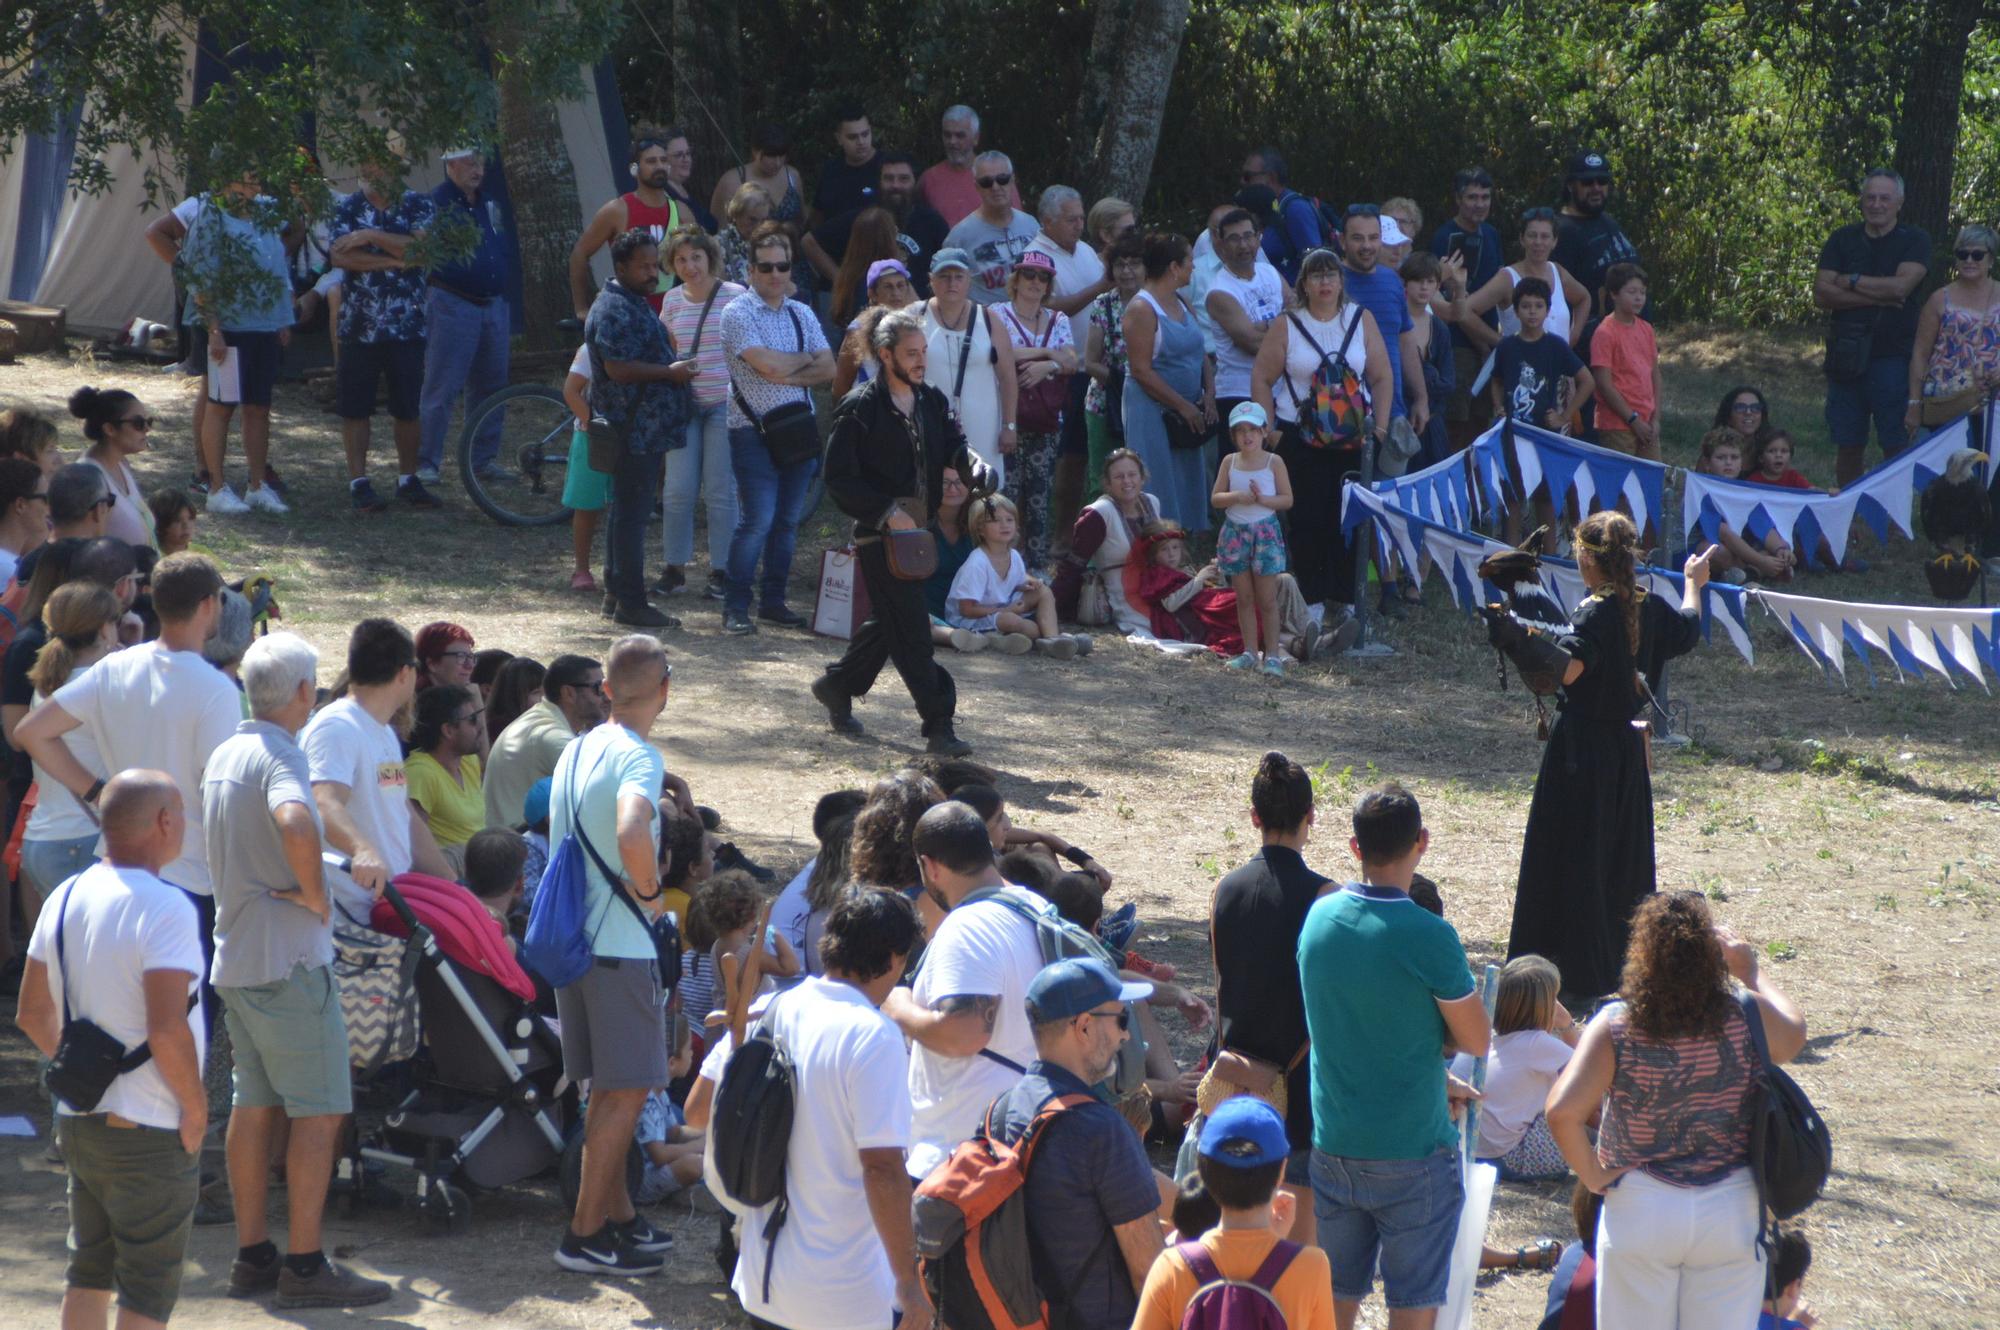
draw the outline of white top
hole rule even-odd
[[[1548,315],[1544,326],[1545,332],[1566,343],[1570,341],[1571,318],[1569,304],[1564,296],[1559,268],[1551,261],[1551,296]],[[1502,337],[1518,335],[1521,329],[1519,317],[1510,305],[1497,311],[1499,332]],[[1517,286],[1525,275],[1516,267],[1509,265],[1501,270],[1509,279],[1510,287]]]
[[[1543,1109],[1554,1082],[1573,1056],[1574,1050],[1551,1032],[1527,1029],[1497,1036],[1489,1053],[1479,1119],[1478,1157],[1495,1159],[1512,1151]]]
[[[203,965],[197,913],[185,894],[142,868],[121,868],[99,861],[72,880],[72,885],[45,903],[30,941],[28,955],[47,966],[50,995],[60,1018],[65,968],[59,960],[56,933],[59,920],[65,935],[62,950],[74,979],[68,987],[70,1017],[89,1019],[130,1050],[148,1038],[143,976],[148,971],[185,971],[188,994],[194,997]],[[145,1126],[176,1131],[180,1122],[180,1106],[153,1059],[115,1079],[93,1112],[118,1115]],[[205,1022],[198,1004],[186,1014],[199,1062],[206,1056]],[[58,1102],[58,1114],[77,1115],[67,1106]]]
[[[580,376],[588,383],[592,379],[591,358],[588,342],[579,347],[569,367],[569,373]]]
[[[1254,265],[1250,279],[1239,278],[1225,266],[1218,267],[1209,280],[1202,310],[1206,314],[1207,296],[1221,291],[1235,299],[1253,323],[1268,323],[1283,311],[1283,282],[1274,268]],[[1218,326],[1213,331],[1216,362],[1216,393],[1218,397],[1249,397],[1252,366],[1256,352],[1243,350]]]
[[[1038,321],[1042,331],[1038,333],[1015,311],[1010,303],[1002,303],[995,306],[1014,346],[1026,349],[1044,348],[1052,350],[1075,345],[1070,319],[1067,315],[1044,307],[1042,313],[1044,317]]]
[[[349,787],[346,809],[361,836],[385,859],[392,877],[410,871],[412,855],[406,772],[401,746],[393,729],[370,715],[352,696],[328,705],[313,717],[298,737],[307,758],[312,783],[337,783]],[[370,905],[368,894],[345,873],[329,865],[326,875],[328,890],[363,916]]]
[[[770,1206],[753,1213],[746,1223],[732,1286],[747,1313],[778,1325],[823,1330],[883,1330],[894,1298],[895,1280],[865,1198],[860,1150],[908,1148],[912,1107],[904,1094],[909,1062],[902,1033],[854,985],[825,978],[808,978],[773,1002],[765,1014],[775,1039],[791,1058],[797,1086],[796,1110],[786,1153],[786,1191],[790,1214],[772,1249],[761,1236]],[[762,1299],[767,1249],[774,1263],[770,1302]]]
[[[1249,470],[1240,466],[1236,457],[1231,455],[1228,475],[1229,488],[1232,493],[1250,492],[1264,498],[1276,495],[1276,478],[1269,460],[1259,469]],[[1224,510],[1226,520],[1246,525],[1276,514],[1274,510],[1260,502],[1233,505]]]
[[[40,842],[94,838],[100,833],[98,824],[69,789],[52,778],[38,764],[33,768],[39,793],[24,834],[24,841]],[[108,780],[110,774],[87,728],[70,731],[64,739],[76,760],[95,777]],[[30,711],[38,708],[47,701],[46,696],[37,692]],[[78,669],[71,673],[68,680],[73,681],[85,671]]]
[[[1007,574],[1002,578],[984,548],[976,548],[955,576],[947,595],[946,618],[954,626],[978,632],[993,632],[997,626],[997,613],[969,619],[962,613],[961,602],[968,599],[983,605],[1003,605],[1011,602],[1027,578],[1025,564],[1018,550],[1010,550]]]
[[[1212,236],[1204,227],[1191,250],[1192,270],[1189,283],[1178,292],[1192,309],[1203,332],[1206,351],[1213,356],[1219,351],[1216,329],[1206,310],[1206,295],[1213,285],[1214,277],[1223,267],[1221,257],[1213,251]],[[1254,265],[1259,273],[1269,272],[1276,276],[1276,270],[1259,248]]]
[[[998,998],[996,1022],[986,1048],[1024,1069],[1037,1055],[1025,1011],[1026,988],[1043,966],[1033,926],[998,901],[985,901],[951,910],[939,925],[920,965],[911,996],[926,1009],[949,996],[990,996]],[[914,1113],[908,1169],[914,1177],[927,1175],[957,1144],[973,1135],[991,1101],[1019,1081],[1020,1073],[981,1054],[963,1058],[943,1056],[919,1044],[912,1047],[909,1086]],[[1039,912],[1045,903],[1021,887],[1008,885],[1002,888]]]
[[[965,346],[966,333],[945,328],[938,322],[932,301],[924,301],[922,309],[927,349],[926,381],[941,390],[951,402],[971,450],[996,472],[996,484],[1005,484],[1004,458],[999,449],[1001,406],[991,329],[984,306],[968,302],[972,342],[967,356],[963,384],[955,396],[960,358]]]
[[[182,794],[187,826],[180,854],[159,874],[167,881],[203,896],[212,894],[202,822],[201,776],[210,753],[233,735],[243,716],[242,698],[229,678],[196,653],[172,651],[155,641],[113,652],[59,689],[52,700],[87,729],[107,772],[149,767],[170,774]]]
[[[95,458],[85,456],[82,460],[98,469],[104,477],[114,503],[108,513],[104,535],[124,541],[136,548],[155,546],[157,542],[153,518],[144,493],[130,465],[121,458],[115,458],[110,466]]]
[[[1292,423],[1298,420],[1298,403],[1311,397],[1311,380],[1321,364],[1321,356],[1299,332],[1301,323],[1327,357],[1337,357],[1350,323],[1362,315],[1362,306],[1346,300],[1333,320],[1317,320],[1303,307],[1285,315],[1288,322],[1295,316],[1299,322],[1288,327],[1285,383],[1274,385],[1273,400],[1281,422]],[[1364,328],[1356,328],[1346,350],[1346,362],[1363,386],[1365,394],[1367,351]]]
[[[1079,239],[1073,251],[1065,251],[1043,231],[1028,244],[1028,251],[1047,255],[1056,264],[1051,294],[1058,297],[1065,297],[1082,291],[1102,281],[1106,269],[1100,257],[1088,242]]]

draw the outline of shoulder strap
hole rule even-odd
[[[1267,1293],[1273,1293],[1276,1284],[1281,1278],[1302,1249],[1299,1244],[1281,1238],[1251,1278],[1251,1282]]]
[[[570,783],[570,791],[573,809],[570,830],[605,879],[611,895],[630,909],[643,929],[650,935],[655,923],[624,888],[623,876],[611,866],[595,848],[582,827],[580,803],[576,799],[576,769],[573,765]],[[602,766],[608,755],[600,755],[592,775]]]
[[[718,278],[709,296],[704,302],[699,315],[696,329],[689,355],[690,359],[697,358],[708,315],[718,295],[722,284],[722,279]]]
[[[1286,316],[1292,323],[1296,332],[1303,337],[1312,350],[1319,356],[1320,366],[1315,368],[1315,373],[1330,361],[1327,353],[1307,329],[1296,310],[1287,311]],[[1294,399],[1295,407],[1304,405],[1289,371],[1285,376],[1287,387]]]
[[[1768,1071],[1774,1066],[1769,1051],[1760,1009],[1752,993],[1746,989],[1737,998],[1749,1028],[1750,1039],[1763,1069]]]
[[[1220,1281],[1224,1278],[1203,1244],[1198,1239],[1178,1243],[1175,1250],[1195,1277],[1198,1287]]]
[[[68,969],[66,961],[65,934],[66,909],[75,888],[76,877],[72,877],[64,890],[62,902],[58,909],[56,932],[56,945],[58,965],[61,971],[59,988],[63,1027],[67,1027],[71,1020],[67,991]]]
[[[962,392],[969,360],[971,346],[976,334],[975,323],[983,317],[982,307],[969,300],[967,321],[952,392],[952,404],[955,411],[962,400]]]

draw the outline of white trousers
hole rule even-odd
[[[1626,1175],[1606,1193],[1597,1240],[1596,1324],[1617,1330],[1711,1330],[1756,1326],[1764,1289],[1765,1267],[1756,1247],[1758,1207],[1754,1182],[1747,1167],[1714,1184],[1697,1189],[1673,1186],[1636,1171]]]

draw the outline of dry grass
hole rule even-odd
[[[1662,887],[1698,887],[1772,958],[1768,969],[1805,1007],[1814,1038],[1797,1071],[1835,1131],[1837,1177],[1807,1225],[1817,1249],[1810,1294],[1830,1326],[1973,1326],[2000,1323],[1997,1047],[1990,1013],[2000,930],[2000,804],[1994,803],[2000,708],[1989,695],[1929,678],[1870,691],[1833,688],[1766,620],[1758,622],[1755,670],[1721,647],[1702,650],[1675,671],[1674,692],[1694,703],[1699,746],[1662,759],[1655,786]],[[1243,805],[1256,755],[1279,746],[1317,768],[1326,822],[1309,857],[1330,872],[1345,860],[1341,808],[1369,781],[1396,776],[1418,792],[1435,836],[1428,870],[1476,961],[1503,951],[1522,824],[1538,754],[1524,694],[1495,691],[1492,656],[1433,586],[1431,608],[1383,632],[1398,654],[1381,662],[1312,667],[1281,686],[1227,675],[1214,660],[1174,661],[1105,638],[1088,661],[957,659],[962,730],[999,769],[1018,820],[1085,843],[1119,875],[1114,895],[1141,903],[1143,949],[1202,980],[1208,891],[1255,843]],[[460,620],[485,644],[537,655],[603,647],[612,635],[592,604],[558,589],[568,543],[563,532],[504,533],[467,509],[357,523],[344,514],[332,418],[289,397],[281,406],[277,455],[299,499],[293,520],[204,524],[200,538],[235,568],[276,571],[292,623],[336,659],[345,625],[364,612]],[[804,686],[835,645],[780,631],[728,639],[712,606],[681,600],[690,627],[668,639],[677,657],[674,699],[655,739],[754,855],[789,864],[806,856],[810,804],[820,792],[889,771],[917,750],[916,720],[892,673],[861,712],[872,738],[857,744],[827,734]],[[643,1317],[682,1327],[729,1322],[706,1250],[709,1220],[685,1221],[670,1279],[610,1292],[550,1279],[546,1253],[560,1220],[547,1193],[517,1191],[483,1200],[472,1240],[422,1240],[401,1216],[335,1225],[333,1241],[360,1246],[359,1262],[408,1288],[375,1323],[603,1326]],[[1670,453],[1686,457],[1721,392],[1740,377],[1765,383],[1789,426],[1816,426],[1809,339],[1732,334],[1668,339]],[[60,1279],[59,1192],[25,1148],[6,1142],[0,1161],[18,1180],[0,1192],[0,1320],[45,1318]],[[218,1297],[229,1233],[199,1230],[183,1315],[200,1325],[252,1325],[264,1314]],[[1494,1242],[1569,1235],[1563,1194],[1509,1186],[1496,1203]],[[142,467],[150,481],[186,479],[186,406],[151,376],[102,374],[136,388],[165,416],[165,454]],[[1526,1327],[1538,1318],[1547,1277],[1508,1275],[1482,1290],[1481,1324]],[[1808,593],[1891,600],[1916,595],[1915,559],[1906,547],[1865,579],[1816,579]],[[70,364],[44,359],[0,372],[0,393],[54,405],[81,376]],[[824,539],[801,538],[803,575]],[[5,1046],[11,1073],[22,1071],[19,1041]],[[1830,469],[1808,448],[1808,474]]]

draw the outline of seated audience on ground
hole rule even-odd
[[[549,827],[552,781],[545,777],[532,785],[524,802],[521,822],[517,826],[527,847],[528,855],[523,872],[523,896],[520,910],[524,918],[531,910],[535,893],[545,872],[550,855]]]
[[[1185,534],[1178,524],[1164,519],[1146,526],[1123,568],[1127,603],[1146,611],[1152,633],[1163,641],[1195,642],[1232,663],[1246,650],[1238,612],[1239,592],[1227,584],[1213,559],[1197,570],[1189,570]],[[1295,662],[1309,659],[1321,634],[1291,573],[1280,573],[1273,578],[1277,586],[1276,604],[1284,659]]]
[[[701,817],[684,814],[669,798],[660,800],[660,867],[665,909],[683,923],[688,917],[694,895],[716,870],[715,839]]]
[[[572,739],[604,721],[607,711],[603,668],[597,660],[567,653],[552,660],[544,680],[544,698],[523,711],[494,742],[484,764],[485,825],[516,826],[530,788],[540,779],[551,776],[561,755]]]
[[[798,958],[790,943],[774,931],[764,938],[753,937],[764,902],[753,879],[739,870],[726,870],[710,877],[694,896],[689,917],[700,920],[706,936],[713,938],[708,948],[708,961],[716,975],[724,974],[723,959],[732,956],[740,967],[754,946],[762,948],[760,992],[776,990],[777,980],[794,978],[801,973]],[[688,1012],[691,1020],[704,1019],[707,1013]],[[705,1033],[711,1042],[718,1030],[710,1025]]]
[[[1568,1247],[1554,1269],[1543,1317],[1536,1330],[1596,1330],[1597,1237],[1604,1197],[1578,1181],[1572,1192],[1571,1213],[1579,1240]]]
[[[158,549],[162,557],[184,552],[191,547],[195,529],[199,519],[199,512],[185,490],[177,486],[168,486],[154,491],[147,499],[157,537]]]
[[[439,684],[471,685],[475,659],[474,639],[470,631],[454,623],[439,621],[424,626],[416,635],[417,666],[417,688],[419,692]]]
[[[1106,622],[1128,636],[1153,637],[1148,611],[1128,603],[1122,572],[1143,529],[1162,518],[1161,501],[1143,490],[1149,473],[1138,454],[1122,447],[1107,455],[1101,471],[1103,494],[1080,513],[1071,533],[1069,553],[1060,559],[1053,579],[1060,614],[1088,626]],[[1091,596],[1085,597],[1085,586],[1091,586]]]
[[[481,746],[481,706],[474,688],[456,684],[431,686],[417,695],[405,772],[409,798],[416,815],[430,828],[435,843],[459,876],[464,866],[464,846],[483,825],[484,802],[479,753]]]
[[[1718,404],[1711,424],[1712,428],[1730,428],[1744,436],[1753,445],[1760,445],[1776,428],[1765,396],[1760,389],[1749,385],[1739,385],[1724,395]]]
[[[704,1133],[687,1127],[683,1112],[665,1090],[654,1090],[648,1093],[635,1128],[634,1141],[642,1156],[642,1177],[631,1196],[635,1204],[650,1205],[670,1198],[701,1180]]]
[[[1093,875],[1102,889],[1108,890],[1113,883],[1113,875],[1086,850],[1053,833],[1038,831],[1016,825],[1007,814],[1003,799],[999,813],[1001,838],[994,842],[996,855],[1010,848],[1023,848],[1035,851],[1050,859],[1060,858]],[[946,797],[957,797],[957,792],[968,785],[982,785],[997,792],[998,772],[969,759],[923,755],[913,760],[912,766],[935,781]],[[990,816],[982,809],[982,818],[991,822]]]
[[[814,875],[819,858],[828,852],[828,835],[835,822],[846,819],[850,825],[839,834],[842,847],[843,861],[836,886],[844,886],[849,879],[844,857],[851,832],[851,820],[866,801],[866,793],[857,789],[844,789],[821,796],[814,806],[811,827],[819,852],[800,868],[779,894],[773,904],[770,926],[787,936],[796,948],[804,948],[806,922],[812,908],[808,902],[809,884]],[[812,963],[810,955],[801,949],[809,971]]]
[[[1182,1235],[1180,1246],[1167,1248],[1148,1271],[1131,1330],[1178,1330],[1204,1288],[1220,1279],[1251,1281],[1274,1300],[1288,1330],[1331,1330],[1336,1325],[1327,1255],[1319,1248],[1290,1240],[1297,1202],[1291,1193],[1278,1191],[1292,1152],[1283,1118],[1273,1106],[1246,1094],[1227,1099],[1201,1127],[1196,1167],[1203,1194],[1213,1201],[1220,1221],[1216,1227]]]
[[[509,947],[517,946],[513,934],[517,923],[525,924],[525,912],[521,905],[525,886],[524,872],[529,854],[527,842],[519,832],[502,828],[483,828],[474,833],[463,847],[463,882],[509,936]]]
[[[1803,1282],[1812,1262],[1811,1246],[1804,1233],[1795,1228],[1787,1227],[1781,1229],[1775,1248],[1770,1257],[1771,1267],[1768,1285],[1776,1294],[1764,1300],[1756,1330],[1814,1330],[1818,1322],[1803,1294]]]
[[[490,684],[482,688],[482,699],[485,705],[484,724],[490,749],[509,725],[523,713],[543,700],[547,669],[538,662],[527,657],[513,656],[498,667]]]
[[[1488,1060],[1478,1124],[1477,1158],[1496,1167],[1504,1181],[1530,1181],[1566,1177],[1570,1171],[1555,1144],[1542,1111],[1553,1083],[1572,1057],[1581,1030],[1557,996],[1562,981],[1554,964],[1537,955],[1523,955],[1508,962],[1501,973],[1493,1021],[1494,1039]]]
[[[469,683],[478,689],[482,703],[489,701],[499,672],[507,662],[514,658],[513,653],[499,648],[486,648],[475,651]]]
[[[1054,594],[1046,584],[1028,574],[1017,544],[1018,516],[1014,504],[1002,495],[987,494],[971,502],[967,528],[978,546],[955,577],[947,598],[947,619],[957,630],[950,639],[959,650],[972,651],[989,646],[1014,656],[1034,650],[1062,660],[1078,655],[1078,640],[1060,631]]]
[[[1747,539],[1730,524],[1721,522],[1709,563],[1722,581],[1737,585],[1753,579],[1781,582],[1790,581],[1794,564],[1794,553],[1775,526],[1760,538]],[[1704,434],[1694,470],[1724,479],[1741,481],[1749,443],[1739,431],[1719,426]]]

